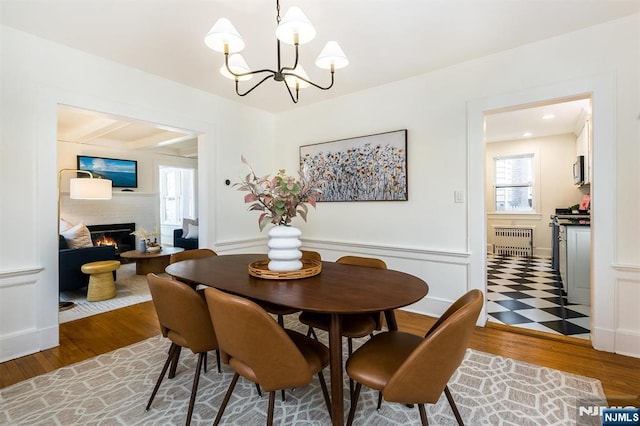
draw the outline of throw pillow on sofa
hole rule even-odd
[[[74,226],[73,224],[67,221],[63,218],[60,218],[59,225],[59,232],[61,233],[68,230]]]
[[[189,234],[189,225],[198,226],[198,221],[197,217],[196,219],[183,218],[183,224],[182,228],[183,230],[182,234],[182,238],[191,238],[186,236]]]
[[[65,239],[69,248],[94,247],[91,239],[91,235],[89,230],[84,223],[80,223],[80,224],[73,226],[65,231],[62,231],[61,234]]]
[[[186,235],[182,238],[193,239],[197,239],[198,237],[199,227],[195,225],[189,224],[188,225],[188,231]]]

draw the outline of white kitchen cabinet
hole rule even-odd
[[[590,230],[589,226],[566,226],[566,286],[567,298],[570,303],[586,305],[590,305],[591,284],[590,279]]]

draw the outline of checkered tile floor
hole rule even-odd
[[[550,259],[537,257],[529,258],[498,256],[489,254],[487,258],[487,311],[489,321],[560,335],[589,339],[589,306],[569,304],[563,292],[559,273],[551,268]]]

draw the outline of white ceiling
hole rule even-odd
[[[108,149],[150,151],[170,155],[197,158],[197,136],[183,131],[153,124],[81,109],[64,106],[59,106],[57,112],[57,135],[58,141],[107,147]]]
[[[315,58],[328,40],[338,40],[350,61],[349,67],[336,71],[336,84],[329,92],[307,87],[302,91],[299,105],[306,105],[362,90],[559,35],[640,12],[640,0],[281,0],[281,16],[292,4],[301,7],[317,30],[317,36],[312,42],[301,47],[301,62],[312,79],[322,85],[329,81],[328,72],[314,67]],[[224,56],[209,49],[203,42],[204,36],[219,17],[229,17],[248,45],[242,53],[252,68],[271,68],[275,66],[275,0],[0,0],[0,22],[5,25],[257,108],[276,113],[295,108],[281,82],[268,81],[243,99],[235,95],[233,82],[221,76],[218,71]],[[283,45],[285,63],[291,61],[291,46]],[[133,140],[144,146],[147,135]]]
[[[292,5],[300,6],[317,30],[316,39],[301,47],[301,62],[312,79],[324,84],[329,81],[328,72],[314,67],[315,58],[328,40],[338,40],[350,61],[349,67],[337,71],[335,87],[326,92],[313,88],[304,89],[300,104],[305,105],[365,89],[580,29],[624,16],[640,12],[640,0],[281,0],[282,15]],[[275,0],[1,0],[0,23],[99,56],[268,111],[279,112],[295,107],[282,84],[270,81],[242,99],[235,95],[233,82],[221,76],[218,71],[224,56],[207,48],[202,39],[219,16],[229,18],[247,43],[243,55],[252,68],[275,67]]]
[[[572,133],[577,135],[581,129],[579,127],[584,117],[591,115],[591,98],[582,98],[584,99],[566,100],[546,103],[541,105],[524,106],[508,111],[492,113],[485,116],[485,142],[489,143],[493,142],[521,140],[532,138]]]

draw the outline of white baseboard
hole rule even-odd
[[[18,334],[11,335],[0,340],[0,362],[4,362],[13,359],[28,355],[43,350],[58,346],[59,342],[59,329],[57,325],[56,326],[38,330],[31,330]]]
[[[594,349],[609,352],[614,352],[615,346],[615,331],[610,329],[605,329],[597,327],[591,328],[591,339]]]
[[[406,311],[419,314],[426,315],[437,318],[441,316],[449,307],[452,303],[452,301],[435,298],[427,296],[421,301],[415,304],[404,307],[399,309]]]
[[[615,353],[632,357],[640,358],[640,335],[636,332],[631,331],[627,330],[617,330],[615,338]]]

